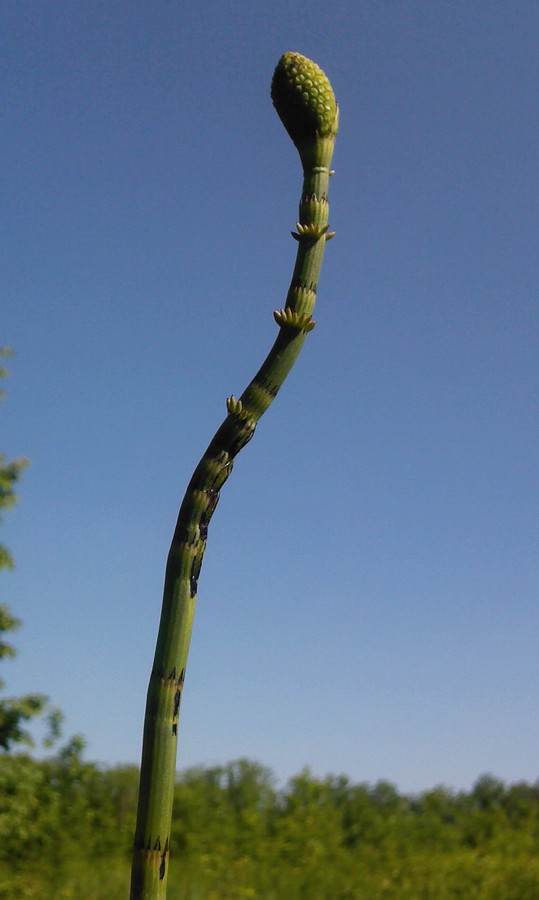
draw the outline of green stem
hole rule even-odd
[[[196,602],[197,584],[205,550],[209,522],[217,504],[220,490],[232,471],[234,458],[253,436],[257,422],[272,402],[297,358],[307,334],[315,325],[311,318],[326,241],[333,235],[327,233],[329,207],[327,198],[330,166],[337,126],[337,108],[335,103],[330,133],[323,133],[318,120],[308,134],[292,135],[304,164],[304,177],[297,230],[293,235],[298,242],[297,258],[284,309],[275,312],[279,333],[264,363],[239,399],[227,399],[228,414],[216,433],[194,472],[181,505],[166,565],[163,600],[156,650],[148,689],[144,727],[139,798],[132,867],[131,900],[161,900],[166,897],[171,822],[175,777],[179,713]],[[274,74],[274,87],[283,67],[308,65],[308,73],[323,74],[314,64],[297,54],[285,54]],[[273,95],[274,103],[289,132],[285,117],[290,98]]]

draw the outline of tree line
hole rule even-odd
[[[204,898],[296,898],[334,900],[349,898],[484,898],[504,900],[536,900],[539,894],[539,783],[507,785],[490,775],[482,776],[468,792],[455,792],[442,786],[414,795],[401,794],[391,783],[355,784],[343,775],[317,778],[306,769],[279,789],[270,770],[254,761],[238,760],[222,766],[193,768],[179,775],[175,788],[169,900]],[[25,753],[3,753],[0,757],[0,898],[125,898],[128,893],[130,855],[136,808],[138,769],[134,766],[103,767],[83,760],[83,742],[75,737],[52,757],[40,761]]]

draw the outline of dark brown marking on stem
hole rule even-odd
[[[279,385],[276,384],[269,381],[267,382],[262,382],[258,379],[254,379],[253,384],[255,388],[266,394],[269,399],[273,400],[277,394],[279,390]]]
[[[169,839],[167,838],[164,851],[162,855],[161,861],[159,869],[159,876],[160,880],[164,880],[166,873],[166,869],[168,861],[169,855]]]
[[[220,495],[219,490],[212,488],[207,488],[206,492],[208,499],[208,505],[206,509],[201,517],[201,521],[202,521],[208,524],[216,508],[219,501]]]
[[[275,398],[280,388],[280,386],[274,383],[269,382],[267,385],[266,390],[267,388],[268,394],[273,398],[271,399]]]
[[[174,702],[173,718],[176,719],[178,718],[180,708],[182,692],[180,688],[178,687],[175,693]],[[172,726],[175,734],[176,723]]]
[[[195,536],[191,536],[189,528],[185,525],[179,524],[176,530],[175,537],[175,541],[178,545],[182,545],[186,547],[190,547],[197,542],[197,538]]]
[[[233,465],[233,461],[230,457],[226,463],[219,468],[211,483],[212,488],[219,491],[222,487],[232,472]]]
[[[233,458],[247,445],[254,435],[255,431],[255,423],[248,421],[246,421],[241,429],[236,429],[236,433],[229,443],[229,455]]]
[[[190,590],[190,595],[192,599],[197,593],[197,585],[203,559],[203,552],[196,556],[195,556],[192,562],[189,578]]]

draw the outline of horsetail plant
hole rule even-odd
[[[226,400],[227,416],[215,434],[189,482],[180,510],[166,565],[163,601],[155,655],[148,689],[144,727],[140,785],[132,867],[131,900],[161,900],[166,897],[179,713],[196,601],[197,584],[206,545],[208,526],[219,499],[219,492],[232,471],[234,458],[253,436],[257,422],[276,396],[314,325],[312,315],[326,241],[335,234],[328,231],[328,190],[331,162],[338,125],[338,107],[328,78],[316,64],[298,53],[288,52],[282,56],[272,77],[271,95],[276,111],[300,154],[304,179],[294,240],[298,241],[297,256],[284,308],[273,312],[279,331],[266,360],[238,400],[233,395]]]

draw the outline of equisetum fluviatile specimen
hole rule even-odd
[[[261,367],[239,399],[232,396],[226,400],[227,415],[208,446],[191,479],[181,506],[166,565],[163,602],[155,655],[148,691],[144,727],[139,799],[132,869],[131,900],[154,900],[166,897],[170,830],[175,773],[179,713],[195,607],[198,579],[205,550],[209,522],[218,502],[220,490],[231,473],[234,458],[253,436],[257,422],[276,396],[314,325],[312,315],[326,241],[334,235],[328,231],[328,189],[331,162],[338,125],[338,108],[329,80],[317,65],[299,53],[284,53],[273,74],[271,97],[277,112],[300,155],[304,178],[296,230],[292,234],[298,244],[296,261],[284,308],[273,312],[279,330],[273,346]]]

